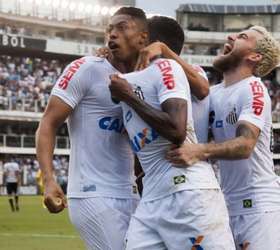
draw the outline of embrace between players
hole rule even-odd
[[[210,92],[205,72],[199,67],[187,64],[179,56],[184,40],[184,33],[176,21],[166,17],[154,17],[147,20],[145,14],[140,8],[122,7],[113,15],[107,30],[109,53],[106,58],[90,56],[72,62],[65,70],[52,90],[52,94],[36,135],[37,156],[42,170],[45,188],[45,203],[50,212],[58,213],[68,206],[70,218],[90,250],[121,250],[125,249],[152,250],[195,250],[229,250],[233,249],[252,250],[280,249],[280,182],[273,170],[272,154],[270,150],[271,136],[271,105],[268,93],[260,78],[275,68],[279,62],[280,49],[273,37],[262,27],[254,26],[237,34],[228,36],[223,53],[216,57],[213,66],[224,75],[223,82],[211,88]],[[52,162],[56,130],[67,118],[71,144],[67,205],[63,192],[54,179]],[[140,200],[135,184],[134,163],[135,153],[145,174],[143,181],[143,192]],[[208,159],[218,159],[221,172],[221,190]],[[214,136],[214,143],[207,143],[209,125]]]

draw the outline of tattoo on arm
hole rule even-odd
[[[249,157],[257,141],[258,136],[260,131],[258,128],[253,125],[246,123],[240,123],[237,128],[236,133],[236,137],[230,140],[224,141],[226,142],[209,144],[208,145],[206,153],[206,158],[215,159],[236,160],[241,159],[245,159]]]
[[[257,137],[253,130],[247,125],[245,124],[240,124],[237,128],[236,133],[236,137],[243,136],[248,139],[257,139]]]

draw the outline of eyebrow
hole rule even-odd
[[[243,35],[244,35],[249,38],[249,36],[244,32],[242,32],[238,34],[238,36]]]
[[[110,26],[117,26],[118,25],[127,24],[127,21],[126,20],[123,20],[119,21],[120,22],[113,24],[108,25]]]

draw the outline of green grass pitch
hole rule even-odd
[[[50,214],[47,210],[42,207],[41,197],[37,196],[20,196],[20,211],[12,213],[9,206],[8,201],[6,196],[0,196],[0,249],[3,250],[86,250],[76,231],[70,223],[67,211],[57,214]]]

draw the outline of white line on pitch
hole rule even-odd
[[[51,234],[29,234],[13,233],[0,233],[0,236],[11,237],[17,236],[18,237],[30,237],[47,238],[66,238],[70,239],[79,238],[78,236],[74,235],[67,235]]]

